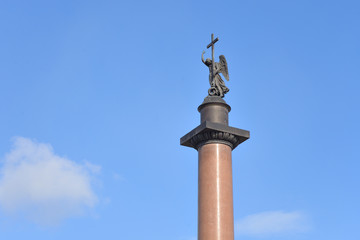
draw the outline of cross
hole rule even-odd
[[[216,38],[214,41],[214,34],[211,34],[211,43],[207,45],[207,49],[208,48],[212,47],[212,59],[211,78],[213,81],[214,74],[213,74],[215,70],[214,67],[215,66],[214,61],[214,44],[220,39]]]

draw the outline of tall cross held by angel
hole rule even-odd
[[[204,58],[205,51],[202,52],[202,61],[209,69],[209,79],[210,87],[208,91],[209,96],[220,96],[222,99],[224,96],[229,90],[225,85],[225,83],[222,78],[221,79],[220,72],[224,76],[226,80],[229,80],[229,76],[227,62],[224,55],[220,55],[219,58],[219,62],[215,62],[214,59],[214,47],[215,43],[219,40],[218,38],[214,39],[214,34],[212,34],[211,37],[211,43],[207,45],[207,48],[212,48],[212,59],[207,58],[205,61]]]

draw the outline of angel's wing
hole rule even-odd
[[[221,68],[220,71],[223,75],[225,78],[225,79],[229,81],[229,76],[227,62],[224,55],[220,55],[219,57],[220,63]]]

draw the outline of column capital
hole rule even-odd
[[[213,143],[219,143],[224,144],[230,146],[233,151],[236,147],[240,144],[250,138],[250,133],[249,131],[236,128],[228,126],[223,124],[206,121],[204,121],[197,127],[184,136],[180,140],[180,144],[184,146],[191,147],[197,150],[202,146],[206,144]]]

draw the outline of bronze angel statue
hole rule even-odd
[[[205,61],[204,58],[205,51],[203,51],[201,58],[202,58],[202,62],[209,68],[209,79],[210,87],[208,91],[209,95],[212,96],[220,96],[222,99],[226,93],[230,91],[229,90],[225,85],[225,81],[221,78],[220,73],[224,76],[227,81],[229,81],[229,75],[228,71],[227,62],[224,55],[220,55],[219,58],[219,62],[215,62],[213,67],[212,60],[208,58]]]

